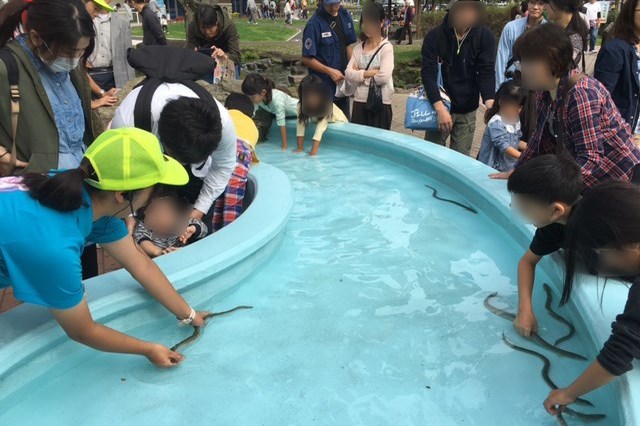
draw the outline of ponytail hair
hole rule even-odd
[[[22,24],[26,33],[32,30],[36,32],[47,45],[54,57],[72,57],[80,38],[85,37],[89,39],[89,44],[82,57],[86,61],[93,51],[95,44],[95,31],[92,19],[81,0],[32,0],[28,2],[24,0],[11,0],[0,8],[0,47],[4,47],[9,40],[13,39],[15,30]]]
[[[275,83],[269,78],[256,73],[251,73],[246,76],[241,87],[242,91],[245,95],[252,96],[258,95],[265,91],[266,93],[264,101],[266,105],[270,104],[273,98],[273,89],[275,89]]]
[[[502,84],[497,91],[492,107],[487,110],[484,117],[486,123],[488,123],[491,118],[499,112],[501,104],[509,102],[511,103],[515,103],[522,107],[524,104],[526,98],[526,94],[519,83],[514,80],[510,80]]]
[[[28,189],[29,196],[44,206],[60,212],[68,212],[77,210],[86,205],[84,198],[84,192],[85,188],[91,190],[92,187],[85,185],[85,179],[95,174],[91,165],[87,160],[83,160],[82,164],[79,168],[67,170],[53,175],[32,173],[24,176],[23,183]]]

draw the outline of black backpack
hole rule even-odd
[[[146,79],[138,85],[141,89],[138,95],[134,109],[134,123],[136,127],[150,132],[152,128],[151,123],[151,101],[156,90],[162,83],[178,83],[183,85],[195,92],[199,98],[215,105],[215,101],[212,95],[202,86],[195,82],[208,74],[212,74],[216,66],[216,61],[208,56],[188,49],[165,46],[151,45],[128,50],[128,61],[131,66],[145,75]]]

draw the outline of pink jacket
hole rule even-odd
[[[365,103],[367,99],[369,90],[370,78],[365,79],[364,76],[365,69],[371,58],[371,56],[380,45],[368,52],[364,53],[362,43],[359,43],[354,47],[351,59],[348,64],[345,73],[345,78],[349,84],[357,85],[354,95],[354,101]],[[391,98],[394,91],[393,80],[392,76],[394,68],[394,57],[393,46],[387,39],[383,39],[381,44],[387,43],[381,49],[374,59],[369,69],[379,69],[380,71],[374,78],[375,81],[381,88],[384,104],[391,104]]]

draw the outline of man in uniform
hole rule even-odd
[[[350,115],[348,97],[335,98],[336,86],[344,80],[344,72],[351,56],[353,44],[357,42],[357,37],[351,16],[341,5],[341,0],[322,0],[316,12],[310,19],[304,28],[303,39],[302,64],[309,68],[309,73],[315,74],[322,78],[334,95],[334,102],[345,114],[349,119]]]

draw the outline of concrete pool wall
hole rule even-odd
[[[257,268],[275,252],[293,202],[291,184],[283,173],[267,164],[259,164],[251,174],[256,187],[256,197],[247,211],[233,224],[213,236],[173,254],[157,259],[159,264],[180,292],[196,305],[230,289]],[[533,228],[521,224],[509,207],[510,200],[505,181],[492,181],[487,176],[492,170],[479,162],[442,147],[409,136],[351,124],[336,124],[326,133],[323,143],[374,155],[434,178],[450,188],[487,215],[524,249],[529,245]],[[52,360],[65,355],[59,348],[67,338],[44,308],[22,305],[0,316],[0,395],[8,393],[33,379]],[[116,328],[126,329],[134,315],[137,322],[148,322],[167,317],[166,311],[155,305],[126,272],[117,271],[86,281],[87,295],[95,319]],[[572,300],[583,324],[577,328],[588,333],[589,353],[591,360],[609,335],[611,322],[624,307],[629,289],[621,285],[609,284],[601,302],[599,298],[602,282],[585,275],[576,287]],[[621,418],[625,425],[640,425],[640,372],[632,371],[613,384]],[[562,259],[558,256],[550,256],[539,265],[552,280],[551,286],[559,294],[562,278]],[[212,280],[216,283],[204,290],[200,284]],[[430,193],[423,188],[416,188],[428,197]],[[512,277],[515,283],[516,265],[513,265]],[[289,123],[292,141],[294,123]]]

